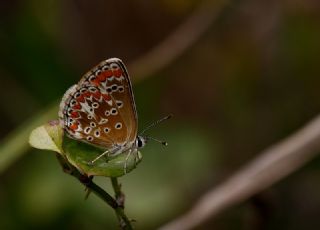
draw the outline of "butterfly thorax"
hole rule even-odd
[[[131,149],[131,151],[135,151],[142,148],[146,145],[147,141],[147,138],[142,136],[137,136],[137,137],[134,142],[125,143],[121,144],[115,144],[112,149],[114,150],[112,151],[111,149],[112,155],[117,155]]]
[[[106,150],[103,154],[104,155],[112,156],[116,156],[123,153],[130,152],[137,152],[137,151],[145,146],[147,142],[147,138],[142,136],[137,136],[137,138],[132,142],[119,143],[113,144],[111,148],[107,149]],[[99,147],[98,145],[97,147]]]

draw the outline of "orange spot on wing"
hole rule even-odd
[[[117,76],[117,78],[122,76],[122,72],[123,73],[121,69],[116,69],[118,70],[114,70],[113,73],[116,78]]]
[[[104,100],[108,101],[112,99],[111,98],[110,95],[106,94],[102,94],[102,95],[104,99]]]
[[[100,80],[97,78],[96,78],[90,82],[96,86],[98,86],[100,84]]]
[[[106,78],[108,78],[113,76],[113,74],[111,70],[107,70],[102,73]]]
[[[106,74],[102,73],[98,75],[97,78],[99,81],[99,83],[105,81],[107,77],[107,76],[104,75]]]
[[[78,128],[78,124],[72,124],[70,127],[70,129],[74,131],[75,130]]]
[[[84,103],[85,101],[84,95],[80,95],[77,99],[78,102],[80,102]]]
[[[83,95],[83,97],[88,98],[86,97],[90,97],[91,93],[87,91],[87,93],[86,91]]]
[[[75,110],[80,110],[81,109],[81,105],[79,103],[75,105],[71,108]]]
[[[101,94],[98,90],[97,92],[92,94],[94,98],[98,100],[99,99],[101,98]]]
[[[71,111],[71,116],[72,118],[76,118],[79,117],[79,113],[75,111],[73,111],[72,113]]]

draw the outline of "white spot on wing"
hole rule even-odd
[[[92,128],[88,126],[88,127],[85,128],[84,131],[85,134],[89,134],[91,132]]]
[[[99,123],[99,125],[104,124],[108,122],[108,119],[103,118],[99,121],[98,125]]]
[[[98,129],[97,128],[94,132],[94,136],[98,138],[100,137],[100,130]]]
[[[110,132],[110,130],[107,126],[106,128],[105,126],[104,131],[106,134]]]

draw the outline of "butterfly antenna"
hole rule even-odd
[[[157,139],[153,137],[147,136],[146,139],[148,140],[152,140],[161,144],[165,146],[166,146],[169,144],[165,141],[164,141]]]
[[[171,114],[169,115],[168,115],[156,121],[148,126],[143,130],[140,132],[140,135],[143,135],[146,131],[155,126],[161,123],[166,120],[170,119],[173,115]],[[159,142],[162,143],[162,141],[156,140],[154,138],[154,140]],[[149,137],[147,137],[150,139],[153,139]]]

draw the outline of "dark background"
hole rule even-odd
[[[207,190],[221,182],[264,149],[295,131],[320,111],[320,3],[316,0],[265,1],[241,0],[228,2],[217,14],[217,18],[200,38],[178,57],[163,68],[141,79],[131,73],[141,129],[151,122],[172,112],[175,118],[149,131],[153,136],[166,140],[170,146],[164,147],[156,143],[150,143],[142,152],[145,158],[135,171],[120,179],[126,196],[126,210],[129,216],[137,220],[136,229],[153,229],[174,218],[187,209]],[[114,229],[117,223],[113,211],[94,195],[84,202],[84,187],[73,178],[63,173],[52,152],[36,150],[26,146],[14,153],[5,148],[11,139],[18,145],[28,138],[19,138],[19,134],[34,121],[38,127],[37,116],[55,106],[58,110],[59,101],[67,88],[78,81],[83,74],[102,60],[111,57],[118,57],[128,64],[129,72],[131,64],[170,35],[196,11],[201,1],[191,0],[121,1],[49,0],[45,1],[29,0],[1,0],[0,5],[0,135],[2,139],[0,153],[2,158],[16,154],[17,158],[0,166],[0,229]],[[319,229],[320,195],[320,159],[316,158],[294,174],[258,195],[224,212],[215,219],[198,228],[200,229]],[[96,182],[112,192],[107,178],[97,178]],[[57,118],[56,112],[50,117]]]

